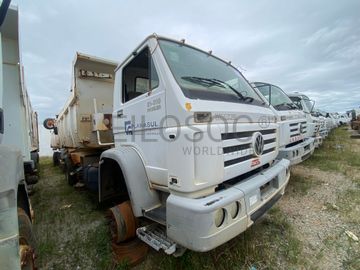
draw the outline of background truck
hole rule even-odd
[[[29,103],[26,91],[23,87],[23,76],[19,50],[18,35],[18,11],[16,7],[12,7],[8,8],[9,1],[4,1],[1,6],[0,14],[5,15],[4,21],[0,28],[0,125],[0,245],[0,269],[35,269],[34,260],[34,247],[35,243],[32,231],[32,211],[30,202],[28,197],[25,179],[24,156],[25,160],[30,159],[30,152],[26,152],[31,148],[25,148],[25,146],[30,145],[29,129],[26,129],[29,122]],[[12,127],[13,123],[25,130],[24,132]]]
[[[350,124],[351,128],[355,130],[359,130],[359,134],[360,132],[360,109],[354,109],[350,111],[351,121],[350,119]]]
[[[298,106],[298,108],[304,112],[307,120],[308,127],[306,136],[309,137],[313,137],[315,140],[315,148],[319,147],[322,143],[324,137],[321,136],[321,132],[325,137],[324,131],[326,131],[325,124],[325,120],[317,116],[314,112],[314,108],[315,102],[311,100],[305,95],[298,92],[294,92],[294,93],[289,94],[290,99]]]
[[[300,111],[296,105],[292,101],[283,91],[282,89],[277,86],[268,83],[258,82],[253,82],[253,84],[269,102],[274,111],[277,115],[280,126],[280,134],[279,143],[280,147],[279,152],[279,158],[285,158],[289,160],[291,165],[297,164],[305,160],[313,154],[315,145],[314,139],[311,137],[307,137],[307,131],[309,127],[304,112]]]
[[[277,160],[278,152],[279,127],[274,114],[260,95],[249,85],[240,72],[229,63],[213,55],[179,41],[151,35],[142,42],[114,71],[116,63],[78,53],[74,62],[72,96],[56,119],[49,119],[49,128],[56,128],[53,132],[53,145],[59,145],[61,156],[68,169],[67,174],[74,179],[70,183],[79,181],[97,190],[99,202],[110,201],[116,206],[109,209],[112,217],[111,228],[114,241],[121,243],[136,235],[142,240],[157,250],[163,249],[168,254],[179,254],[186,248],[197,251],[208,251],[226,242],[244,231],[269,209],[283,194],[289,179],[289,161],[285,159]]]

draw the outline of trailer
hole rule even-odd
[[[279,158],[285,158],[289,160],[291,165],[298,164],[310,157],[313,154],[315,146],[315,141],[313,137],[308,137],[308,130],[312,127],[308,123],[304,112],[300,111],[298,107],[293,102],[284,92],[281,88],[272,84],[261,82],[253,82],[254,87],[257,88],[270,104],[274,112],[277,115],[280,126],[280,134],[279,143],[280,147],[279,152]]]
[[[0,29],[0,125],[0,269],[35,269],[35,255],[34,251],[35,243],[32,231],[32,220],[33,214],[27,191],[26,174],[26,162],[31,160],[30,139],[28,125],[31,121],[28,117],[31,110],[26,91],[23,87],[23,76],[21,63],[20,59],[18,31],[18,11],[16,7],[11,6],[6,12],[2,4],[0,14],[6,14],[4,22]],[[33,141],[35,145],[39,141]]]
[[[274,113],[235,67],[210,52],[206,52],[180,41],[158,36],[154,34],[145,39],[115,70],[115,62],[88,56],[84,57],[78,53],[74,61],[72,96],[56,119],[48,119],[54,135],[53,139],[54,145],[61,145],[56,151],[66,165],[68,175],[75,177],[69,183],[79,182],[97,191],[99,202],[111,201],[114,206],[110,209],[112,235],[115,243],[124,243],[135,235],[156,250],[164,250],[166,254],[181,255],[185,249],[204,252],[212,249],[228,241],[244,231],[249,227],[281,198],[290,177],[289,160],[278,159],[279,127]],[[81,111],[82,101],[86,104],[86,110]],[[87,58],[87,65],[80,64]]]

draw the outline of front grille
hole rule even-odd
[[[241,132],[235,132],[225,133],[221,134],[222,141],[223,145],[224,165],[226,167],[236,164],[238,164],[253,158],[256,157],[253,152],[252,137],[255,132],[259,132],[263,135],[264,143],[264,149],[262,155],[270,153],[276,150],[276,129],[267,129],[265,130],[257,130]]]
[[[305,121],[301,122],[298,122],[289,124],[290,132],[290,138],[291,138],[302,135],[306,134],[307,130],[307,122]]]

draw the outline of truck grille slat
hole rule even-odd
[[[226,140],[238,138],[251,137],[255,131],[248,131],[244,132],[240,132],[226,133],[221,134],[221,136],[222,140]],[[257,131],[259,132],[263,135],[269,134],[276,133],[276,131],[275,129],[271,129],[269,130],[261,130]]]
[[[223,147],[223,152],[224,154],[228,153],[233,152],[244,150],[250,148],[251,148],[251,144],[249,142],[248,144],[244,144],[235,146]]]
[[[251,159],[257,157],[253,152],[252,137],[255,132],[259,132],[263,135],[264,143],[264,150],[262,154],[270,153],[276,150],[276,145],[277,141],[276,134],[276,129],[267,129],[263,130],[256,130],[252,131],[238,132],[222,133],[221,136],[223,143],[224,166],[226,167],[246,161]]]
[[[231,165],[245,161],[252,158],[254,156],[252,155],[248,155],[246,156],[230,160],[224,162],[224,166],[226,167]]]

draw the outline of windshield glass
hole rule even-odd
[[[313,112],[312,111],[314,105],[313,101],[312,101],[308,98],[304,98],[304,101],[307,108],[309,112]]]
[[[212,55],[190,47],[186,45],[166,40],[159,40],[160,47],[173,75],[186,97],[193,99],[198,99],[245,103],[253,105],[266,105],[261,98],[248,83],[241,74],[241,73],[230,65],[213,56]]]
[[[289,110],[298,109],[298,108],[292,101],[279,87],[265,83],[263,83],[255,82],[254,84],[259,90],[262,94],[270,103],[276,110]]]

